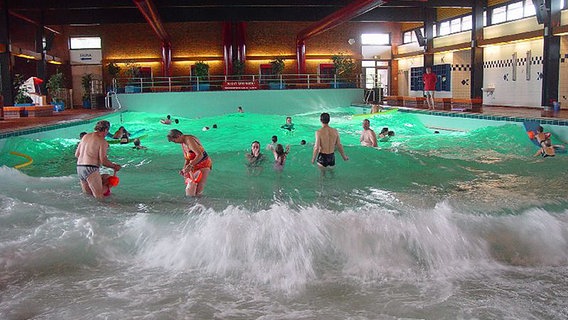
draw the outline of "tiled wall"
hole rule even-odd
[[[558,90],[559,90],[558,100],[564,108],[568,107],[568,36],[561,36],[560,51],[559,76],[559,86]]]
[[[452,97],[458,99],[470,99],[471,81],[471,53],[468,49],[467,51],[458,51],[453,53],[452,76]]]
[[[542,72],[543,44],[542,40],[529,41],[506,45],[488,47],[484,49],[484,88],[495,88],[493,92],[483,92],[483,103],[487,105],[530,106],[541,106],[541,93],[543,73]]]

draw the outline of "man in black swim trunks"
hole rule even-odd
[[[330,115],[327,113],[321,113],[320,120],[322,124],[322,128],[315,132],[315,141],[312,159],[312,164],[314,164],[317,158],[318,167],[323,168],[327,167],[332,169],[335,164],[335,149],[337,148],[344,161],[350,160],[345,153],[342,144],[341,145],[339,134],[336,129],[329,127]]]

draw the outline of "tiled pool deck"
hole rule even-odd
[[[46,117],[24,118],[16,119],[0,120],[0,139],[58,129],[89,123],[94,119],[109,115],[115,111],[109,110],[87,109],[72,109],[54,113],[53,116]],[[547,125],[568,126],[568,110],[561,110],[550,117],[542,117],[542,109],[530,108],[500,107],[490,107],[484,106],[482,113],[456,112],[418,109],[401,107],[397,107],[400,112],[420,113],[444,117],[451,117],[492,120],[514,122],[521,122],[529,120],[535,120],[543,124]]]
[[[83,109],[72,109],[59,112],[54,112],[53,116],[43,117],[22,118],[12,119],[0,120],[0,139],[11,137],[31,134],[46,131],[70,127],[91,122],[94,119],[108,115],[113,113],[113,110]]]
[[[568,126],[568,110],[561,110],[555,113],[550,113],[551,116],[543,116],[541,109],[505,107],[483,107],[483,111],[480,113],[476,113],[453,111],[445,111],[418,109],[401,107],[397,107],[400,112],[419,113],[444,117],[464,118],[490,120],[510,122],[538,121],[540,124],[545,125]]]

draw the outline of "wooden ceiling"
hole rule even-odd
[[[163,23],[176,22],[232,21],[318,21],[352,3],[355,0],[151,0]],[[10,0],[0,2],[0,6],[6,6],[10,15],[24,17],[48,25],[103,24],[126,23],[144,23],[145,20],[133,0]],[[354,21],[375,22],[420,22],[424,20],[424,10],[429,9],[449,8],[470,9],[473,0],[385,0],[382,5],[368,12],[353,19]]]

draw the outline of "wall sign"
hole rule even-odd
[[[87,50],[70,50],[70,61],[71,65],[75,65],[96,64],[98,65],[102,63],[102,50],[98,49],[91,49]]]

